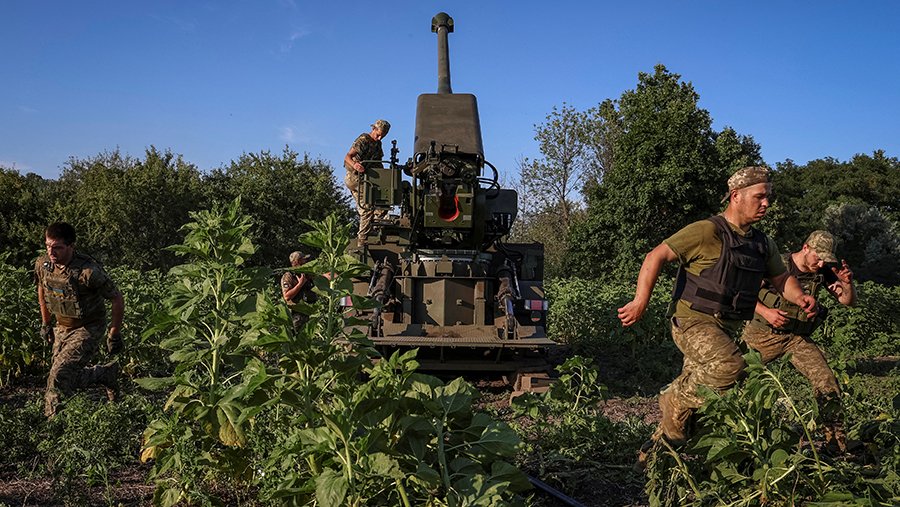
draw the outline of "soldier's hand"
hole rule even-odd
[[[831,268],[836,277],[844,284],[848,284],[852,282],[853,277],[853,273],[850,269],[848,263],[842,258],[840,270],[836,267]]]
[[[767,310],[762,314],[765,319],[773,326],[777,328],[782,327],[787,324],[787,312],[774,308],[767,308]]]
[[[122,339],[121,334],[118,330],[110,330],[107,340],[107,349],[110,354],[115,355],[121,352],[124,348],[124,344]]]
[[[818,312],[817,304],[814,298],[808,294],[804,294],[804,295],[800,297],[799,305],[802,310],[806,312],[807,318],[811,320],[815,317]]]
[[[623,327],[627,327],[637,322],[641,317],[647,307],[636,300],[635,299],[618,309],[618,317],[622,323]]]
[[[40,334],[41,338],[45,340],[49,344],[53,344],[55,337],[54,333],[53,326],[49,324],[42,324],[40,328]]]

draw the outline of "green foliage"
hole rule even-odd
[[[598,382],[598,371],[590,359],[575,355],[556,368],[560,375],[545,394],[526,393],[513,399],[512,405],[516,428],[526,442],[527,447],[520,457],[523,465],[537,476],[571,494],[583,491],[602,475],[604,482],[619,484],[630,479],[630,461],[632,451],[646,436],[649,430],[643,423],[633,419],[615,423],[603,415],[600,405],[606,394],[606,388]]]
[[[550,303],[548,335],[555,340],[569,345],[574,353],[600,359],[616,358],[614,367],[627,367],[627,377],[613,375],[609,385],[617,392],[655,392],[665,380],[674,377],[680,364],[680,357],[670,338],[668,320],[666,315],[671,295],[671,280],[661,277],[652,295],[650,303],[642,319],[632,326],[623,327],[617,316],[617,309],[633,299],[634,285],[589,279],[571,278],[550,281],[544,286]]]
[[[172,368],[166,355],[152,336],[143,332],[151,326],[151,318],[162,309],[164,299],[168,293],[168,278],[158,270],[139,271],[131,268],[120,267],[106,270],[122,294],[125,302],[125,313],[121,330],[125,344],[124,350],[116,357],[124,372],[130,376],[164,375]]]
[[[87,503],[86,490],[93,486],[104,486],[108,491],[115,486],[113,477],[118,471],[135,464],[138,447],[136,436],[154,410],[145,398],[128,396],[114,404],[92,402],[83,394],[66,400],[65,409],[48,421],[42,414],[43,400],[38,398],[28,401],[24,407],[14,407],[0,404],[0,427],[3,431],[3,437],[0,441],[0,471],[11,472],[22,478],[50,478],[53,493],[62,505],[83,505]]]
[[[813,341],[823,346],[831,356],[845,358],[892,356],[900,356],[900,286],[888,287],[871,282],[857,283],[857,304],[852,307],[844,306],[829,298],[822,298],[821,302],[829,307],[828,317],[812,336]]]
[[[35,258],[35,252],[43,248],[43,231],[47,224],[47,211],[54,182],[48,181],[33,173],[22,175],[15,171],[0,167],[0,244],[3,250],[10,254],[8,261],[17,266],[26,265]]]
[[[722,395],[707,392],[708,400],[700,410],[699,431],[688,444],[686,457],[662,440],[649,463],[647,489],[651,505],[787,505],[841,501],[846,505],[888,505],[898,500],[900,483],[897,479],[897,463],[900,458],[900,439],[890,432],[896,429],[897,412],[880,414],[876,419],[856,422],[850,431],[851,437],[863,438],[866,448],[866,459],[860,462],[829,458],[820,454],[817,447],[815,411],[802,409],[789,394],[782,381],[780,369],[788,365],[785,358],[773,364],[773,370],[763,365],[758,354],[754,352],[746,355],[748,377],[741,385]],[[878,467],[867,464],[869,459],[879,462]]]
[[[189,211],[202,208],[201,175],[197,168],[168,151],[163,153],[150,146],[143,161],[123,154],[117,150],[84,160],[70,159],[60,177],[50,219],[71,222],[78,232],[78,246],[106,263],[137,268],[159,267],[168,268],[174,264],[175,256],[164,248],[177,240],[179,225],[186,222]]]
[[[657,65],[653,74],[640,73],[637,89],[624,92],[618,101],[619,133],[613,141],[614,161],[612,169],[605,172],[602,182],[590,188],[586,196],[588,204],[587,219],[573,228],[569,239],[570,251],[565,263],[572,268],[572,275],[611,277],[615,280],[629,280],[637,271],[644,254],[680,227],[716,212],[731,168],[744,160],[758,160],[759,147],[749,138],[739,136],[730,129],[718,135],[711,128],[712,121],[708,112],[698,107],[699,97],[690,83],[682,82],[679,75],[671,73],[662,65]]]
[[[312,159],[306,154],[301,159],[297,153],[286,147],[280,157],[267,152],[244,154],[224,168],[213,171],[205,181],[206,191],[210,202],[228,202],[241,196],[241,211],[252,218],[253,227],[248,238],[258,246],[257,251],[251,259],[251,264],[280,265],[286,264],[289,253],[297,248],[296,240],[303,233],[310,230],[305,220],[319,222],[333,212],[349,222],[350,212],[348,200],[342,191],[343,187],[335,179],[331,165],[319,159]]]
[[[0,253],[0,361],[0,387],[8,384],[12,379],[20,376],[34,363],[46,362],[49,354],[48,346],[44,343],[37,332],[40,322],[36,290],[31,273],[23,268],[18,268],[8,264],[10,253]]]
[[[839,242],[840,257],[847,260],[854,272],[854,276],[860,280],[869,280],[888,285],[900,285],[900,221],[890,221],[878,207],[868,204],[858,204],[840,203],[827,206],[823,219],[824,228],[832,232]]]
[[[796,165],[791,159],[778,164],[774,176],[774,185],[777,202],[790,212],[791,220],[782,224],[774,236],[782,248],[798,249],[811,230],[823,228],[823,214],[825,209],[834,204],[867,204],[882,211],[887,219],[894,223],[900,222],[897,205],[900,200],[900,181],[897,177],[900,161],[894,157],[887,157],[884,152],[879,150],[870,155],[858,154],[845,163],[832,158],[826,158],[814,160],[805,165]]]
[[[152,476],[158,485],[153,501],[162,505],[221,501],[213,486],[226,484],[234,491],[257,487],[265,499],[287,504],[354,505],[496,505],[516,502],[515,493],[530,486],[521,473],[506,461],[517,452],[518,439],[507,426],[471,410],[477,391],[460,379],[446,384],[435,378],[416,373],[415,351],[382,359],[373,366],[356,318],[344,313],[339,301],[352,293],[352,279],[369,269],[344,253],[350,233],[333,215],[320,223],[306,222],[312,230],[300,239],[323,253],[300,269],[314,276],[318,302],[303,308],[312,317],[304,328],[294,331],[286,304],[265,293],[267,271],[242,266],[255,249],[249,238],[250,219],[239,211],[239,200],[224,209],[195,213],[184,243],[174,248],[191,262],[172,268],[173,287],[149,334],[161,336],[176,370],[170,377],[141,379],[137,382],[145,388],[172,389],[165,408],[169,414],[150,423],[144,433],[142,459],[155,461]],[[354,308],[372,304],[354,296]],[[352,354],[346,345],[356,344]]]

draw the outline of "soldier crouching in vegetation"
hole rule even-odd
[[[819,313],[814,319],[808,319],[799,307],[783,299],[774,287],[764,283],[759,295],[753,320],[745,327],[742,337],[743,341],[761,354],[762,360],[765,364],[790,352],[792,364],[811,382],[824,426],[827,450],[846,452],[846,439],[843,429],[839,388],[834,375],[820,349],[810,340],[810,336],[825,316]],[[805,293],[816,297],[818,290],[824,286],[842,305],[851,306],[856,303],[856,291],[852,280],[853,274],[846,262],[842,260],[839,266],[834,253],[834,238],[829,232],[819,230],[810,234],[801,250],[785,255],[784,261],[790,274],[797,278]]]
[[[52,347],[52,359],[45,398],[45,415],[52,418],[58,411],[62,395],[70,396],[75,389],[97,384],[105,386],[111,402],[117,395],[119,366],[117,362],[87,367],[98,351],[98,343],[106,330],[106,317],[105,300],[111,300],[112,322],[108,332],[107,345],[109,354],[116,354],[124,348],[120,332],[124,311],[124,299],[114,283],[94,259],[75,251],[76,232],[70,224],[58,222],[50,225],[45,231],[46,254],[36,259],[35,270],[42,324],[40,334]],[[55,316],[56,328],[52,327],[51,320]]]
[[[313,296],[312,289],[313,285],[311,277],[307,274],[303,273],[298,274],[288,271],[282,275],[281,282],[281,287],[283,299],[288,305],[292,307],[292,320],[294,329],[298,329],[308,321],[308,316],[294,309],[293,305],[300,301],[310,303]],[[301,266],[310,259],[310,255],[305,255],[299,251],[295,251],[290,254],[289,259],[291,267],[297,267]]]
[[[728,205],[722,214],[690,224],[663,241],[647,255],[641,267],[634,299],[617,311],[623,326],[630,326],[639,320],[646,309],[659,274],[664,264],[677,260],[680,264],[670,311],[673,340],[684,356],[682,373],[660,394],[661,422],[650,440],[641,447],[637,466],[643,468],[653,444],[661,438],[676,446],[686,442],[686,424],[690,416],[704,401],[697,388],[701,385],[719,392],[732,387],[746,365],[734,337],[744,321],[752,319],[761,282],[765,278],[811,318],[815,315],[815,299],[804,293],[797,280],[786,271],[775,244],[761,232],[750,226],[763,218],[769,205],[771,186],[768,169],[761,167],[745,167],[728,179]]]
[[[360,134],[351,146],[344,159],[344,165],[347,171],[344,181],[356,204],[360,219],[357,246],[361,248],[366,245],[368,235],[371,230],[376,211],[373,206],[362,202],[362,196],[360,192],[360,180],[369,166],[376,166],[375,162],[364,165],[365,161],[379,161],[383,159],[383,150],[381,141],[386,137],[391,127],[388,121],[380,119],[371,125],[372,129],[369,133]],[[383,211],[379,210],[380,215],[384,215]],[[382,167],[379,162],[376,167]]]

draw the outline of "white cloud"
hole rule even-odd
[[[28,106],[23,105],[19,105],[18,108],[21,112],[28,114],[34,114],[40,112],[36,109]]]
[[[286,127],[281,127],[280,132],[279,139],[286,142],[295,142],[295,132],[293,127],[289,126],[284,126]]]
[[[281,46],[281,52],[289,52],[293,49],[295,41],[296,41],[309,35],[313,32],[307,28],[299,28],[293,30],[290,34],[285,42]]]

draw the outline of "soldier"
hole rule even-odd
[[[296,274],[287,270],[282,276],[281,281],[282,294],[285,301],[290,307],[301,301],[311,303],[313,295],[312,290],[312,282],[311,277],[305,273]],[[300,251],[295,251],[290,254],[289,259],[291,267],[299,267],[309,260],[311,256],[302,254]],[[292,311],[292,319],[295,330],[299,328],[308,321],[308,316],[297,311]]]
[[[727,207],[723,213],[688,225],[662,242],[647,255],[640,270],[635,298],[617,311],[623,326],[630,326],[639,320],[647,307],[653,287],[664,264],[677,260],[680,265],[670,313],[673,340],[684,356],[682,373],[661,393],[659,400],[662,416],[659,426],[639,454],[638,466],[643,468],[653,443],[664,437],[671,445],[682,445],[686,440],[686,424],[689,417],[704,401],[697,389],[701,385],[717,391],[730,389],[746,365],[733,337],[744,321],[752,318],[761,281],[764,277],[788,299],[810,316],[815,314],[815,299],[805,294],[796,279],[787,273],[774,243],[762,233],[750,226],[763,218],[769,205],[771,186],[768,169],[761,167],[747,167],[737,171],[728,181]]]
[[[765,364],[790,352],[792,364],[811,382],[824,424],[827,449],[846,452],[846,440],[841,419],[840,391],[834,375],[820,349],[809,338],[824,316],[820,314],[813,319],[807,319],[805,314],[796,305],[784,300],[774,287],[765,282],[756,303],[756,314],[744,329],[741,339],[755,350],[759,351]],[[842,305],[851,306],[856,303],[856,291],[852,280],[853,274],[845,260],[839,264],[834,254],[834,237],[826,231],[818,230],[811,233],[799,251],[785,255],[784,261],[790,274],[797,278],[806,294],[816,297],[818,290],[824,286]]]
[[[120,332],[124,311],[124,299],[114,283],[94,259],[75,250],[76,232],[70,224],[60,222],[49,225],[45,231],[46,254],[38,258],[35,265],[38,296],[42,321],[41,336],[51,344],[53,353],[45,398],[45,415],[52,418],[59,409],[61,396],[70,396],[75,389],[95,384],[104,385],[111,402],[117,396],[119,365],[116,361],[103,365],[88,366],[98,349],[98,343],[106,330],[106,317],[105,300],[111,300],[112,320],[107,337],[107,349],[110,354],[116,354],[124,348]],[[51,326],[51,317],[56,319],[56,328]]]
[[[376,213],[373,206],[362,202],[362,197],[360,193],[360,181],[367,168],[383,167],[380,163],[371,162],[365,165],[361,162],[368,161],[381,161],[384,155],[381,142],[390,130],[390,122],[380,119],[372,124],[371,132],[361,134],[353,143],[349,151],[344,158],[344,165],[347,170],[344,181],[356,203],[360,219],[357,245],[361,248],[365,246]],[[384,211],[379,211],[379,219],[383,218]]]

